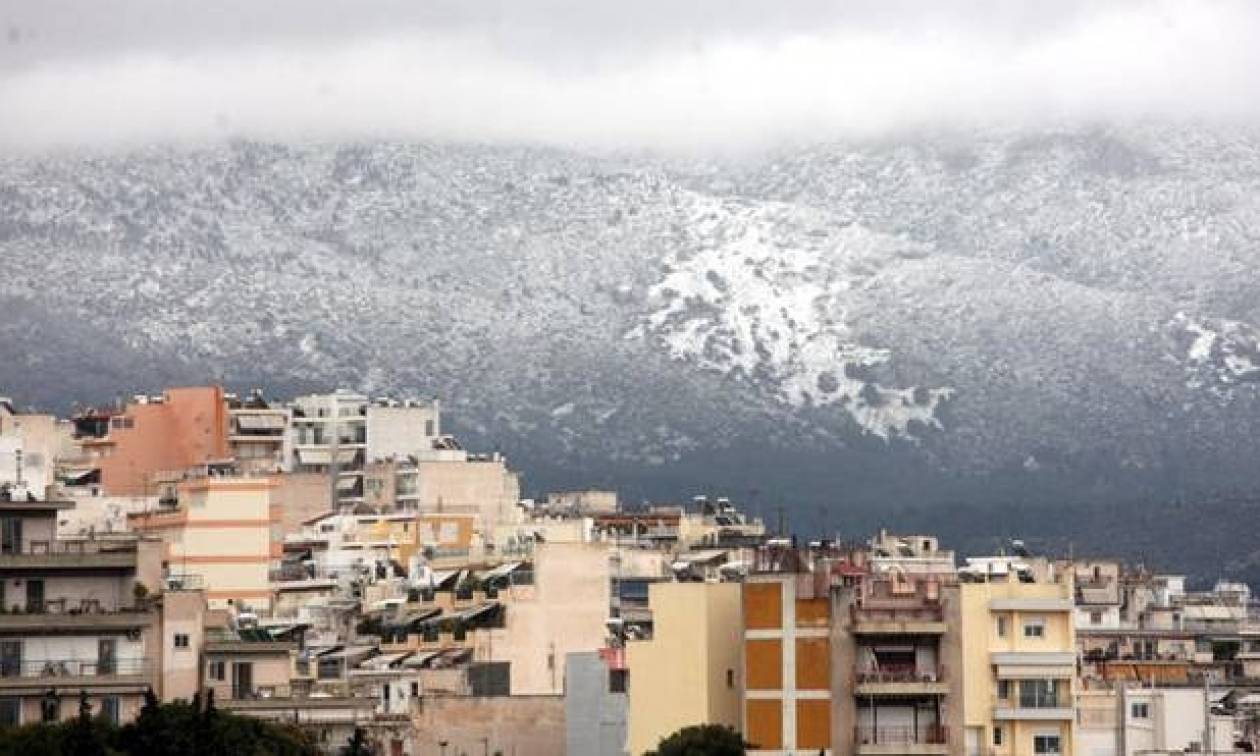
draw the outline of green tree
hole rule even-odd
[[[710,724],[685,727],[662,739],[655,750],[647,752],[644,756],[743,756],[750,744],[746,743],[738,732],[728,726]]]

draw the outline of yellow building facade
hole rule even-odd
[[[208,477],[181,483],[178,488],[178,506],[129,516],[129,523],[134,530],[160,537],[165,543],[164,561],[168,575],[189,577],[204,587],[210,608],[221,608],[229,605],[263,611],[269,610],[271,603],[269,572],[272,561],[279,558],[278,549],[273,548],[271,533],[272,520],[276,514],[271,506],[271,494],[278,482],[267,477],[222,478]]]
[[[653,638],[627,643],[627,662],[629,673],[629,753],[637,755],[654,748],[661,739],[683,727],[702,724],[724,724],[738,729],[740,722],[741,587],[737,583],[653,583],[649,589],[649,604],[653,619]]]
[[[965,582],[961,586],[965,753],[995,756],[1070,756],[1076,752],[1074,722],[1075,641],[1072,576],[1068,570],[1056,574],[1053,565],[1042,563],[1030,567],[1004,568],[976,582]]]

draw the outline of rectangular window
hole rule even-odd
[[[21,723],[21,699],[14,696],[8,696],[4,697],[0,697],[0,728],[18,727]]]
[[[212,680],[220,682],[226,680],[226,661],[218,660],[209,662],[207,672],[207,677]]]
[[[1034,753],[1038,756],[1056,756],[1061,753],[1060,740],[1060,736],[1056,734],[1054,735],[1034,735]]]
[[[1097,611],[1090,612],[1090,623],[1093,625],[1100,625],[1102,622],[1102,613]]]
[[[174,648],[182,650],[186,650],[190,648],[190,640],[188,634],[179,633],[174,634]]]
[[[412,697],[414,698],[419,696],[419,683],[414,681],[410,683],[411,698]]]
[[[627,690],[626,686],[627,680],[627,674],[626,670],[609,670],[609,693],[625,693]]]
[[[1039,618],[1026,620],[1023,626],[1023,634],[1025,638],[1036,639],[1040,639],[1045,637],[1045,621]]]
[[[996,632],[999,637],[1006,637],[1007,633],[1007,618],[1004,616],[998,616],[996,619]]]
[[[119,698],[111,695],[102,697],[101,706],[101,717],[111,724],[115,726],[119,725]]]
[[[1150,719],[1149,704],[1145,702],[1136,702],[1131,704],[1131,716],[1135,719]]]
[[[999,747],[1003,745],[1003,730],[1001,726],[995,726],[993,730],[993,745]]]

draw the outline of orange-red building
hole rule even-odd
[[[226,459],[229,455],[228,437],[229,419],[223,389],[217,386],[167,389],[160,397],[136,399],[120,411],[89,411],[74,418],[76,435],[85,455],[85,464],[99,470],[99,484],[104,494],[119,496],[147,496],[160,494],[156,481],[162,474],[180,473],[187,469]]]

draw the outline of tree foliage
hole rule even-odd
[[[655,750],[649,752],[644,756],[743,756],[750,745],[744,741],[741,735],[729,726],[712,724],[685,727],[662,739]]]
[[[298,728],[217,711],[211,694],[202,702],[199,695],[192,703],[183,701],[160,704],[150,690],[137,720],[120,728],[92,715],[86,693],[80,693],[79,714],[74,720],[49,724],[33,724],[0,731],[0,756],[217,756],[222,753],[237,756],[315,756],[318,752],[311,738]]]

